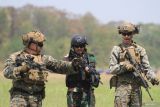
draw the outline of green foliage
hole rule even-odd
[[[121,36],[118,36],[117,25],[121,22],[112,22],[105,24],[99,23],[97,19],[90,13],[86,13],[85,15],[81,16],[75,15],[70,13],[64,12],[52,7],[35,7],[31,5],[28,5],[21,8],[6,7],[0,8],[0,45],[1,51],[0,56],[0,60],[4,59],[13,52],[23,48],[21,40],[21,35],[33,30],[39,30],[46,35],[47,40],[44,47],[44,52],[53,56],[56,58],[60,59],[64,58],[62,57],[69,52],[70,44],[70,40],[73,33],[78,33],[86,35],[89,43],[88,47],[88,51],[95,54],[97,61],[97,65],[100,67],[108,66],[109,60],[110,52],[113,46],[119,44],[121,41]],[[139,35],[134,37],[136,42],[145,48],[149,57],[151,64],[152,65],[157,67],[160,66],[159,62],[160,58],[159,50],[160,40],[160,25],[152,24],[141,24],[141,30]]]
[[[0,94],[1,98],[0,101],[0,107],[10,106],[9,105],[9,89],[11,86],[11,81],[7,80],[3,78],[2,77],[1,75],[0,82],[1,83],[0,86],[3,88],[0,88]],[[7,92],[7,93],[6,94],[6,92]]]

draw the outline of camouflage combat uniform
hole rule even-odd
[[[95,100],[94,89],[92,85],[90,84],[89,77],[85,76],[85,79],[83,80],[81,80],[81,74],[68,74],[66,77],[66,86],[68,87],[67,98],[68,107],[95,107]],[[87,55],[91,58],[90,59],[94,58],[94,56],[92,55]],[[92,64],[96,62],[91,62]],[[80,70],[79,68],[79,72],[81,72]],[[81,71],[84,72],[86,71]]]
[[[95,102],[94,87],[98,87],[98,84],[96,84],[100,82],[91,82],[91,78],[89,73],[85,73],[87,72],[83,69],[79,68],[77,68],[76,71],[80,72],[76,74],[70,74],[66,75],[66,86],[68,87],[67,96],[67,101],[68,107],[95,107]],[[85,66],[89,66],[90,68],[91,69],[95,69],[95,65],[96,63],[95,56],[92,54],[87,53],[87,49],[85,47],[86,43],[87,44],[86,40],[83,36],[79,35],[74,35],[73,39],[72,37],[71,47],[69,55],[65,57],[65,60],[70,61],[74,60],[72,59],[81,58],[84,62],[85,60]],[[75,47],[76,45],[76,48],[82,47],[86,50],[81,55],[77,54],[74,49]],[[97,78],[100,79],[99,76],[98,72],[97,74]],[[91,72],[93,71],[89,71]]]
[[[38,73],[40,74],[33,74],[35,73],[32,69],[25,74],[16,74],[16,72],[14,72],[15,64],[16,66],[15,58],[18,56],[16,55],[25,56],[29,55],[26,52],[22,51],[19,52],[14,53],[9,57],[10,58],[6,60],[4,72],[4,76],[9,79],[12,79],[13,85],[10,91],[11,97],[11,107],[29,107],[27,106],[34,107],[41,107],[42,105],[42,100],[45,96],[45,82],[47,78],[48,72],[46,71],[38,71],[37,69],[36,73]],[[34,61],[40,64],[45,64],[47,69],[49,69],[50,72],[60,73],[61,74],[65,74],[74,73],[71,64],[63,61],[58,61],[52,57],[51,56],[43,55],[31,55],[34,57]],[[39,72],[43,72],[43,74],[39,73]],[[31,105],[28,105],[29,104]]]
[[[110,68],[111,74],[116,75],[116,88],[115,103],[115,107],[141,107],[142,105],[142,97],[141,86],[140,84],[136,82],[136,79],[131,72],[128,72],[121,68],[120,61],[125,60],[124,57],[124,53],[119,46],[114,46],[111,53],[110,64]],[[135,54],[137,53],[139,54],[136,54],[141,56],[137,56],[140,58],[142,66],[143,66],[145,73],[148,79],[150,78],[154,78],[155,76],[154,71],[153,73],[149,64],[147,55],[145,49],[140,46],[136,44],[137,47],[135,49],[134,46],[127,47],[129,50],[129,48],[135,50]]]
[[[28,34],[24,35],[22,39],[24,43],[26,46],[24,50],[11,54],[9,58],[7,59],[5,63],[5,67],[3,72],[5,77],[9,79],[12,79],[12,87],[10,90],[10,106],[13,107],[41,107],[42,105],[42,100],[44,99],[45,95],[45,83],[47,80],[48,72],[52,72],[62,74],[66,74],[75,73],[75,71],[74,71],[71,63],[69,62],[63,61],[59,61],[50,56],[46,55],[38,54],[29,54],[26,50],[27,46],[26,44],[31,41],[27,41],[30,40],[39,41],[36,43],[40,43],[44,41],[44,35],[39,32],[29,32]],[[42,64],[45,69],[31,68],[24,72],[22,72],[22,69],[19,73],[17,69],[23,65],[19,65],[19,63],[17,60],[17,58],[25,59],[29,56],[32,57],[34,62],[40,64],[41,66]]]
[[[114,107],[141,107],[142,105],[142,96],[141,87],[142,85],[133,74],[134,70],[132,68],[132,71],[127,70],[122,64],[121,66],[121,62],[128,61],[129,63],[129,61],[125,56],[126,52],[126,48],[130,53],[133,58],[140,64],[142,69],[143,69],[143,73],[147,78],[149,80],[156,78],[154,72],[152,72],[148,59],[148,57],[144,48],[140,46],[133,42],[132,43],[132,44],[128,46],[127,46],[122,43],[117,46],[114,46],[111,52],[110,63],[109,69],[110,67],[110,73],[114,75],[111,79],[110,82],[111,87],[115,87],[116,89],[115,96]],[[124,30],[123,28],[122,30]]]

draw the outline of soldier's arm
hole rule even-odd
[[[120,74],[125,72],[126,71],[122,69],[124,69],[122,65],[119,64],[119,60],[118,62],[120,55],[119,57],[120,48],[118,46],[114,46],[111,52],[109,65],[110,73],[114,75]]]
[[[57,60],[50,56],[46,56],[46,55],[42,58],[44,58],[44,61],[47,69],[52,70],[49,72],[52,72],[62,74],[71,74],[76,73],[76,72],[72,66],[72,62],[65,61]]]
[[[148,80],[150,80],[156,78],[156,76],[154,72],[153,72],[149,63],[148,57],[144,48],[142,48],[140,54],[141,54],[140,59],[141,57],[141,62],[144,72],[145,73]]]
[[[7,59],[5,63],[5,67],[3,71],[4,76],[9,79],[20,79],[21,77],[21,72],[26,71],[24,70],[29,69],[24,66],[20,66],[18,67],[14,66],[16,65],[14,60],[12,58],[8,58],[10,59]]]
[[[10,58],[6,60],[5,63],[5,67],[3,71],[4,76],[9,79],[14,79],[15,77],[13,73],[14,65],[14,61]]]
[[[27,65],[19,65],[18,67],[15,61],[16,57],[18,53],[19,52],[15,53],[11,55],[10,56],[5,62],[5,67],[3,71],[4,76],[9,79],[21,79],[22,78],[21,74],[24,72],[28,71],[29,69]]]

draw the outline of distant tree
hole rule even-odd
[[[121,40],[120,36],[118,36],[117,27],[122,21],[117,22],[113,21],[105,24],[100,22],[89,12],[84,15],[77,15],[63,11],[57,9],[53,7],[36,7],[32,5],[27,5],[21,8],[5,7],[0,7],[0,46],[1,50],[0,55],[0,59],[6,57],[10,52],[21,49],[20,45],[22,44],[21,37],[23,34],[33,30],[39,30],[46,35],[47,40],[44,47],[44,52],[47,51],[47,53],[53,55],[58,58],[62,58],[69,50],[71,37],[74,33],[78,33],[86,35],[89,44],[88,51],[95,54],[97,59],[97,65],[100,67],[107,66],[109,59],[110,53],[113,46],[119,44]],[[159,50],[160,40],[160,25],[151,23],[149,24],[141,24],[140,29],[140,34],[134,37],[134,40],[144,47],[148,53],[149,59],[154,66],[160,66],[159,62],[160,58]]]

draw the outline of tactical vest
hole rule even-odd
[[[133,44],[131,44],[133,45],[128,48],[123,47],[121,43],[119,46],[121,48],[120,55],[118,61],[119,59],[119,63],[124,61],[128,61],[128,58],[127,60],[125,56],[126,54],[126,50],[127,48],[130,53],[133,59],[135,59],[135,60],[139,65],[140,63],[140,53],[136,50],[137,46],[135,43]]]
[[[44,84],[45,81],[47,81],[48,72],[46,71],[41,71],[37,68],[38,69],[30,69],[29,71],[22,74],[23,78],[22,78],[24,82],[31,84]],[[37,55],[39,56],[32,55],[22,52],[20,55],[19,53],[20,57],[25,58],[26,58],[27,55],[29,55],[33,57],[34,59],[33,58],[34,62],[35,62],[39,64],[43,64],[42,55]]]
[[[135,59],[135,60],[138,64],[142,63],[140,61],[140,54],[137,50],[137,46],[134,42],[130,47],[126,48],[121,44],[118,46],[122,49],[121,50],[119,54],[119,58],[118,61],[119,63],[124,61],[128,61],[128,62],[130,61],[126,58],[125,54],[126,56],[126,50],[127,48],[130,53],[133,59]],[[125,81],[129,83],[132,83],[133,82],[135,78],[132,72],[127,72],[127,71],[123,73],[119,75],[118,76],[118,81],[122,82]]]
[[[71,74],[66,76],[66,86],[70,88],[79,87],[79,88],[90,89],[91,85],[88,79],[89,78],[87,74],[85,74],[85,78],[86,79],[82,80],[81,79],[79,72],[78,74]],[[87,64],[89,64],[93,66],[94,68],[95,66],[96,60],[94,55],[92,54],[90,54],[86,53],[83,58],[86,58],[84,60],[88,61],[87,62]],[[81,71],[84,72],[85,73],[85,71]]]

